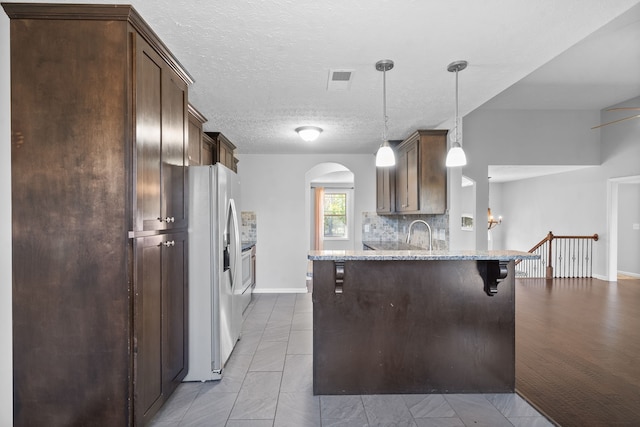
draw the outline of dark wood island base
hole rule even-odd
[[[515,385],[515,287],[513,259],[499,262],[504,278],[495,277],[498,260],[474,259],[385,260],[381,258],[366,260],[329,260],[309,255],[313,262],[313,386],[315,395],[355,394],[466,393],[513,393]]]

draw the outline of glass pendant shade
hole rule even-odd
[[[389,167],[395,165],[395,155],[387,140],[387,123],[388,119],[386,111],[386,71],[391,70],[395,63],[391,60],[380,60],[375,64],[376,70],[383,72],[383,129],[382,136],[383,142],[376,154],[376,167]]]
[[[450,136],[452,140],[451,148],[448,152],[446,159],[446,167],[458,167],[465,166],[467,163],[465,154],[460,142],[462,140],[461,135],[462,128],[458,110],[458,73],[467,67],[467,61],[456,61],[448,65],[447,71],[455,73],[455,127],[453,132]]]
[[[387,167],[395,165],[395,157],[393,151],[389,145],[385,142],[378,150],[376,154],[376,167]]]
[[[458,142],[455,142],[449,151],[446,158],[446,167],[456,167],[465,166],[467,163],[466,156],[463,149]]]

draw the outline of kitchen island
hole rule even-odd
[[[313,362],[314,394],[458,393],[512,393],[515,386],[515,260],[538,257],[528,253],[513,251],[484,251],[364,250],[360,251],[311,251],[308,258],[313,261]]]

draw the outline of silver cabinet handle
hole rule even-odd
[[[171,240],[173,241],[162,242],[161,244],[166,247],[171,247],[175,246],[175,241]]]
[[[160,222],[173,223],[175,222],[175,218],[173,217],[169,217],[163,218],[159,217],[157,218]]]

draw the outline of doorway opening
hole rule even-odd
[[[608,180],[608,235],[609,233],[607,256],[607,281],[617,281],[619,273],[625,276],[635,277],[640,270],[638,253],[640,249],[640,221],[633,220],[633,214],[637,214],[640,209],[640,176],[632,176],[628,177],[614,178]],[[627,216],[631,213],[631,217]]]

